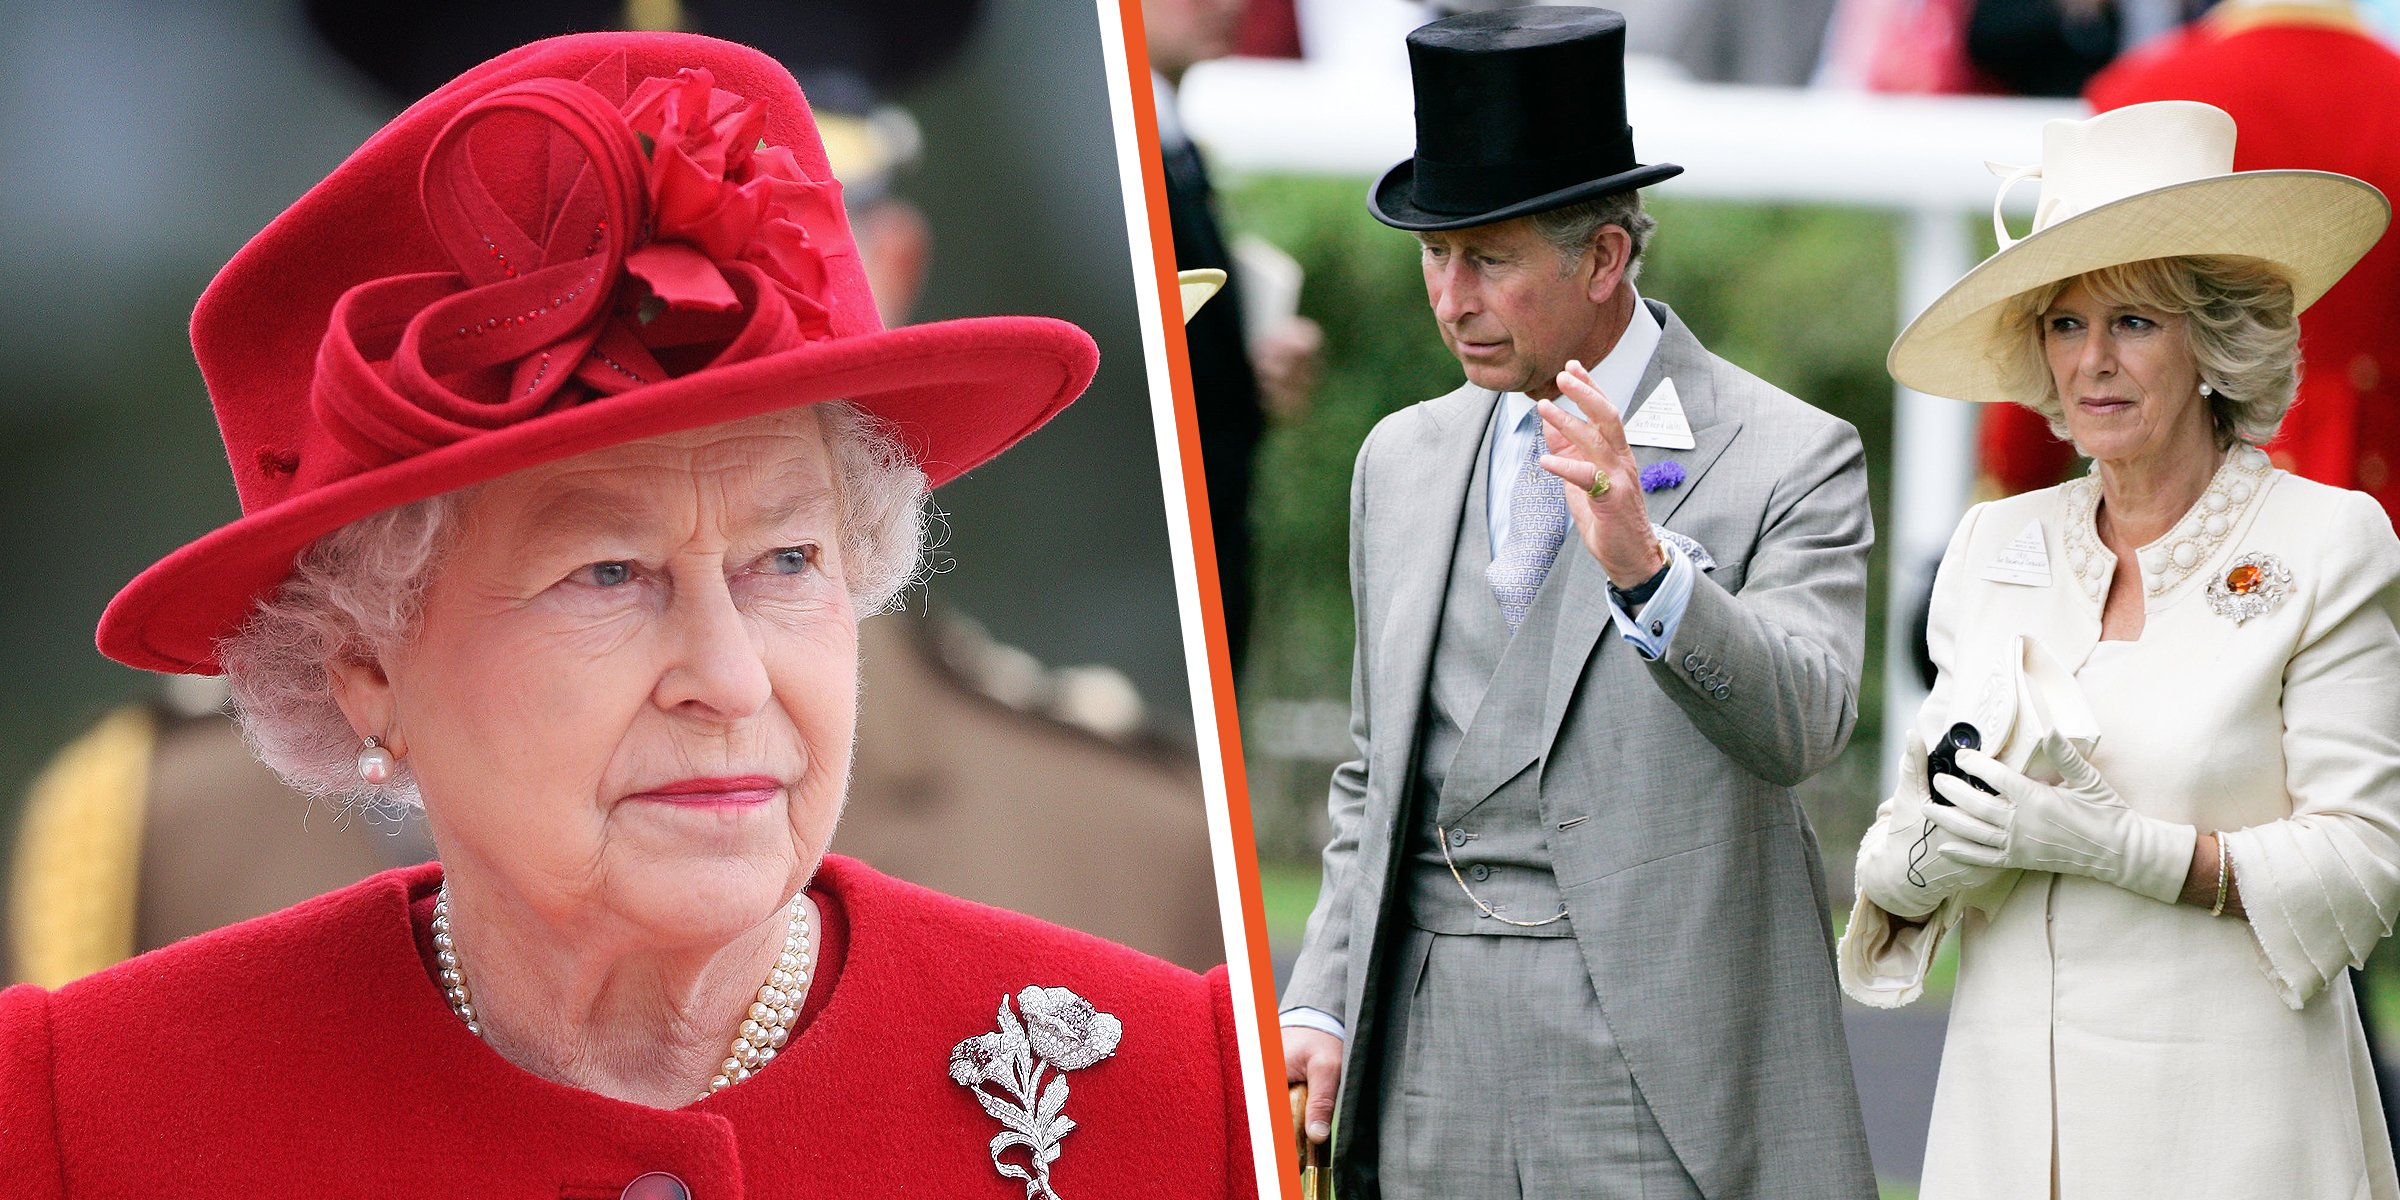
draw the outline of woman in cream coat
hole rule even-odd
[[[2365,960],[2400,911],[2400,541],[2373,500],[2277,471],[2262,451],[2297,386],[2297,315],[2371,246],[2389,218],[2382,196],[2356,179],[2313,172],[2232,172],[2233,121],[2205,104],[2145,104],[2045,129],[2036,223],[1931,306],[1893,347],[1894,376],[1929,394],[2030,403],[2095,462],[2091,474],[2063,486],[1978,506],[1964,517],[1938,573],[1927,642],[1940,676],[1903,753],[1900,789],[1883,804],[1858,856],[1858,900],[1840,952],[1845,989],[1879,1007],[1914,1000],[1936,942],[1956,924],[1961,958],[1922,1180],[1924,1197],[2400,1197],[2347,970]],[[1925,746],[1953,746],[1957,772],[1930,771]]]

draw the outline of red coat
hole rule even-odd
[[[1221,971],[1203,977],[1101,940],[918,888],[831,856],[810,889],[824,914],[821,964],[790,1046],[756,1077],[677,1111],[651,1109],[556,1084],[513,1066],[463,1027],[435,983],[426,931],[439,865],[391,870],[341,891],[143,956],[49,993],[26,984],[0,993],[0,1176],[7,1196],[398,1196],[615,1197],[634,1176],[663,1169],[682,1178],[695,1200],[759,1197],[922,1195],[1020,1200],[1027,1187],[996,1172],[989,1149],[1003,1125],[950,1075],[953,1046],[998,1027],[1000,1003],[1030,985],[1069,988],[1122,1023],[1116,1054],[1071,1073],[1063,1111],[1075,1125],[1057,1144],[1050,1185],[1067,1200],[1121,1196],[1254,1196],[1230,997]]]
[[[2366,33],[2315,23],[2227,25],[2212,17],[2144,46],[2121,59],[2090,81],[2086,96],[2098,111],[2156,100],[2196,100],[2231,113],[2237,125],[2236,170],[2313,168],[2352,175],[2400,198],[2400,56]],[[2400,515],[2400,240],[2388,235],[2302,318],[2303,373],[2298,401],[2269,451],[2279,465],[2312,480],[2371,493],[2391,514]],[[2073,455],[2030,410],[2002,404],[1987,411],[1980,448],[1983,470],[2010,493],[2058,483]]]

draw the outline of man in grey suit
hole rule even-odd
[[[1310,1087],[1309,1135],[1334,1137],[1333,1164],[1344,1196],[1864,1197],[1875,1193],[1840,1020],[1825,888],[1816,840],[1790,789],[1835,758],[1856,725],[1870,523],[1862,449],[1855,430],[1710,354],[1670,310],[1633,290],[1652,225],[1635,191],[1681,170],[1636,162],[1622,104],[1623,19],[1605,10],[1544,7],[1459,15],[1410,34],[1419,148],[1375,185],[1369,207],[1383,223],[1418,232],[1432,311],[1469,384],[1382,420],[1359,452],[1351,499],[1355,758],[1335,772],[1323,889],[1283,1003],[1287,1072]]]

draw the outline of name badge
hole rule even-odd
[[[2042,523],[2037,519],[2029,524],[1992,560],[1981,568],[1981,578],[1998,582],[2025,586],[2046,587],[2051,585],[2052,577]]]
[[[1664,379],[1624,425],[1624,434],[1628,445],[1683,450],[1695,449],[1696,442],[1672,379]]]

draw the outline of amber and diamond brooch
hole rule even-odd
[[[2239,624],[2272,611],[2289,593],[2291,578],[2289,568],[2275,555],[2254,551],[2236,558],[2224,574],[2210,581],[2207,594],[2211,609]]]

